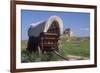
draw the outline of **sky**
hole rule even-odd
[[[32,24],[37,23],[37,22],[48,19],[49,17],[55,15],[61,18],[63,22],[63,25],[64,29],[69,28],[70,28],[72,32],[73,32],[75,36],[82,37],[90,36],[90,13],[76,12],[64,12],[58,11],[60,12],[52,11],[44,11],[30,10],[21,10],[21,36],[22,40],[24,40],[28,39],[28,29],[31,23]]]

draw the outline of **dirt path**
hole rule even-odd
[[[89,58],[79,56],[73,55],[68,55],[64,58],[67,58],[69,62],[70,61],[81,60],[87,60]]]

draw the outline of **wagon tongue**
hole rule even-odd
[[[60,53],[55,50],[55,48],[52,48],[52,52],[63,59],[67,61],[69,61],[69,60],[66,56],[66,58],[61,55]]]

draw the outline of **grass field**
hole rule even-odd
[[[69,41],[67,37],[61,37],[61,39],[59,41],[59,52],[62,56],[66,57],[68,55],[73,55],[77,56],[86,57],[88,60],[90,56],[90,44],[89,37],[74,37],[70,38],[70,39]],[[21,51],[22,49],[21,56],[21,61],[24,62],[33,62],[48,61],[55,61],[62,60],[60,57],[55,54],[51,52],[50,53],[42,54],[40,57],[38,53],[31,53],[30,55],[30,53],[26,51],[27,44],[27,40],[22,40],[21,43]]]

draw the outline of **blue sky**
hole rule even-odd
[[[22,40],[24,40],[28,39],[28,33],[27,32],[30,25],[30,24],[35,23],[39,21],[45,20],[45,19],[49,18],[49,17],[54,15],[58,16],[63,20],[63,24],[65,25],[63,25],[65,30],[65,28],[70,28],[71,28],[71,29],[74,33],[75,36],[90,36],[90,13],[84,13],[80,12],[82,13],[78,12],[63,12],[49,11],[44,11],[30,10],[21,10],[21,30],[22,28],[21,34]]]

